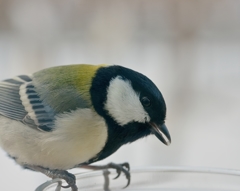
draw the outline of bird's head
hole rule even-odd
[[[94,78],[92,83],[91,92],[92,102],[95,109],[100,115],[104,116],[108,116],[114,120],[119,126],[124,127],[128,124],[133,123],[143,124],[147,128],[161,141],[168,146],[171,142],[171,138],[169,133],[165,124],[166,110],[166,105],[163,97],[161,93],[155,85],[150,79],[143,75],[130,69],[119,66],[109,66],[107,67],[103,67],[98,70]]]

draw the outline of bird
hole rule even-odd
[[[43,69],[30,75],[21,75],[1,81],[0,84],[0,147],[23,168],[43,173],[51,178],[59,178],[65,180],[67,185],[62,188],[71,188],[72,191],[77,191],[76,180],[75,176],[67,171],[70,169],[77,168],[84,168],[96,170],[114,168],[117,172],[118,176],[123,172],[126,176],[128,180],[127,187],[130,182],[130,168],[128,163],[117,164],[111,163],[102,166],[92,165],[92,163],[102,160],[113,154],[122,146],[133,142],[149,135],[155,135],[160,141],[166,145],[171,144],[171,139],[170,134],[165,124],[166,116],[166,104],[161,92],[157,87],[148,77],[134,70],[118,65],[110,65],[102,64],[98,65],[84,64],[69,65],[57,66]]]

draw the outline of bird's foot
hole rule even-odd
[[[71,188],[72,190],[73,191],[78,191],[78,189],[76,185],[76,177],[72,174],[64,170],[52,170],[48,169],[38,166],[27,166],[27,168],[29,168],[35,171],[41,172],[47,176],[53,179],[55,179],[57,178],[65,180],[67,184],[67,186],[60,186],[63,188]]]
[[[71,188],[72,190],[73,191],[77,191],[78,189],[76,185],[76,179],[74,175],[66,171],[62,170],[47,170],[46,175],[53,179],[56,179],[57,178],[65,180],[67,184],[67,186],[60,186],[63,188]]]
[[[130,166],[128,162],[120,164],[110,163],[106,165],[97,166],[93,165],[82,165],[78,167],[87,169],[96,170],[105,170],[104,174],[105,182],[105,187],[104,185],[105,190],[109,190],[107,185],[106,180],[109,180],[108,175],[109,177],[109,173],[106,173],[108,169],[115,169],[117,173],[117,176],[113,179],[117,179],[120,176],[122,172],[124,173],[127,179],[127,185],[123,188],[127,188],[125,187],[129,186],[131,178],[130,173]]]

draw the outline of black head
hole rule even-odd
[[[93,80],[91,91],[92,102],[95,109],[99,114],[105,118],[109,117],[115,121],[118,125],[124,128],[126,125],[134,123],[143,124],[148,128],[164,143],[168,145],[171,141],[171,139],[167,129],[164,123],[166,115],[166,105],[163,97],[161,93],[152,81],[144,75],[130,69],[119,66],[109,66],[100,68],[97,73]]]

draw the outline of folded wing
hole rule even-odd
[[[11,119],[19,121],[33,128],[43,131],[52,131],[54,124],[54,118],[55,114],[53,110],[48,105],[44,104],[37,93],[33,84],[31,76],[26,75],[22,75],[17,77],[0,82],[0,115],[7,117]]]

